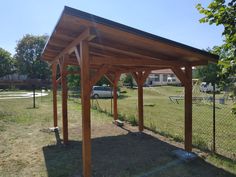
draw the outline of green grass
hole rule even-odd
[[[179,104],[170,101],[168,96],[174,96],[183,95],[184,91],[182,87],[162,86],[163,87],[144,88],[144,126],[164,136],[171,137],[178,141],[183,141],[184,129],[184,101],[180,99]],[[216,144],[217,152],[235,159],[236,149],[236,118],[231,113],[231,102],[227,102],[223,105],[216,102]],[[208,102],[199,102],[195,101],[193,105],[193,145],[203,150],[212,149],[212,105]],[[132,123],[137,123],[137,115],[138,111],[137,108],[137,89],[130,89],[122,88],[123,93],[118,101],[118,111],[121,116],[124,119]],[[111,103],[110,99],[99,99],[98,104],[94,101],[94,105],[99,105],[100,109],[106,110],[107,112],[111,112]],[[213,96],[210,94],[204,94],[194,90],[193,96]],[[224,94],[217,94],[215,98],[221,98]]]
[[[36,176],[45,177],[73,176],[81,172],[81,135],[81,107],[79,99],[68,99],[69,137],[74,142],[67,147],[56,145],[54,134],[46,132],[45,129],[52,126],[52,97],[50,95],[42,98],[36,98],[36,109],[32,109],[32,99],[0,100],[0,177],[9,177],[13,176],[26,177]],[[170,146],[165,143],[156,142],[149,137],[146,139],[132,135],[123,130],[119,130],[111,124],[112,118],[111,119],[109,100],[99,100],[100,105],[103,109],[102,112],[95,110],[91,110],[92,120],[92,134],[95,142],[100,149],[93,159],[96,163],[95,167],[100,169],[100,176],[106,176],[105,172],[110,170],[109,165],[113,165],[117,160],[117,164],[127,163],[125,167],[120,171],[119,167],[112,170],[118,169],[114,176],[119,173],[121,177],[126,176],[135,176],[163,164],[171,159],[169,152],[172,150],[164,148]],[[153,90],[145,90],[145,120],[149,110],[149,121],[145,121],[145,125],[165,136],[171,137],[176,141],[183,141],[182,133],[183,123],[183,103],[178,104],[169,103],[168,99],[164,99],[169,91],[174,88],[164,87],[160,91],[158,87]],[[120,112],[120,117],[130,120],[135,125],[137,125],[136,90],[127,90],[127,97],[119,100],[119,110],[123,109],[127,111]],[[190,164],[183,164],[175,168],[171,175],[168,174],[173,170],[167,170],[163,176],[176,176],[191,176],[196,173],[201,172],[203,176],[209,165],[204,162]],[[208,156],[206,160],[214,164],[219,167],[236,174],[235,162],[214,155]],[[58,96],[58,119],[59,125],[61,128],[61,107],[60,96]],[[181,88],[177,88],[172,94],[182,94]],[[200,136],[196,143],[206,146]],[[158,111],[159,115],[155,117],[153,110]],[[123,150],[126,146],[131,147],[126,155],[127,149]],[[163,108],[167,109],[164,104],[168,104],[168,110],[162,110]],[[174,124],[179,124],[180,129],[176,128]],[[215,167],[211,167],[212,170],[220,171]],[[170,118],[171,114],[172,124],[169,124]],[[111,153],[104,157],[110,149]],[[143,153],[142,159],[137,157]],[[156,155],[148,154],[155,151]],[[158,166],[155,163],[158,159]],[[104,153],[102,157],[98,155]],[[174,109],[170,112],[169,108]],[[222,176],[226,177],[225,172]],[[214,177],[211,173],[210,177]],[[110,141],[106,142],[107,138]],[[160,144],[165,144],[164,147]],[[111,151],[116,148],[116,151]],[[145,163],[141,164],[142,160]],[[153,157],[150,161],[148,160]]]
[[[223,156],[217,154],[213,154],[213,155],[207,157],[206,161],[207,161],[214,164],[219,167],[227,169],[231,172],[234,173],[236,172],[236,161],[234,161],[231,159],[229,159]]]

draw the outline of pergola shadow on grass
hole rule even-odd
[[[104,137],[100,137],[92,139],[92,176],[96,177],[113,176],[111,177],[132,176],[142,177],[146,175],[151,176],[173,177],[180,176],[189,176],[196,177],[200,176],[217,177],[235,177],[235,175],[229,173],[210,164],[199,158],[192,162],[188,163],[179,160],[171,155],[170,152],[179,148],[162,141],[155,137],[144,133],[138,135],[135,133],[128,133],[125,135],[112,136]],[[82,141],[71,141],[68,142],[69,146],[59,145],[55,145],[43,147],[43,151],[46,165],[49,177],[62,176],[82,177]]]
[[[91,177],[91,158],[91,134],[90,97],[92,88],[100,79],[104,75],[113,84],[114,102],[113,107],[114,111],[113,115],[115,120],[118,118],[117,99],[117,84],[121,74],[126,73],[131,73],[137,84],[138,88],[138,126],[140,132],[144,130],[143,103],[143,86],[147,77],[152,70],[164,69],[171,68],[181,81],[185,88],[185,94],[184,98],[185,102],[184,137],[185,151],[192,152],[192,66],[204,65],[210,62],[217,62],[218,56],[177,42],[136,29],[84,12],[69,7],[65,7],[59,20],[43,51],[42,58],[52,64],[53,100],[54,128],[58,126],[57,117],[57,87],[61,83],[62,91],[62,110],[63,132],[63,141],[66,145],[69,139],[68,134],[68,124],[67,101],[68,94],[67,79],[67,74],[80,74],[81,78],[82,127],[82,135],[83,173],[84,177]],[[79,66],[81,71],[69,71],[67,65]],[[60,73],[60,77],[56,76]]]

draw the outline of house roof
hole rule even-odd
[[[125,68],[126,65],[137,67],[149,66],[155,69],[169,68],[174,64],[181,66],[188,64],[193,66],[205,64],[209,62],[217,62],[218,56],[202,50],[177,42],[152,34],[100,17],[65,6],[60,18],[53,31],[43,51],[42,56],[43,59],[49,62],[54,62],[59,59],[64,50],[73,44],[77,38],[85,33],[85,30],[88,30],[91,36],[89,40],[89,45],[92,65],[110,64],[119,66],[121,68]],[[67,63],[78,65],[75,53],[71,52],[70,55],[70,61]],[[105,57],[110,60],[100,59]]]
[[[161,69],[159,70],[154,70],[150,73],[157,74],[174,74],[174,72],[170,69]]]

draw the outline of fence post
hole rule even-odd
[[[216,149],[215,146],[215,139],[216,135],[215,137],[216,132],[216,128],[215,115],[215,82],[213,85],[213,149],[212,149],[215,154]]]

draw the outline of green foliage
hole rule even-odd
[[[194,137],[193,138],[193,142],[194,146],[200,149],[205,151],[210,149],[208,147],[208,146],[206,142],[202,137],[196,136]]]
[[[80,88],[80,75],[76,75],[72,74],[74,75],[68,75],[67,77],[68,85],[69,89],[75,90],[79,90]],[[67,69],[69,71],[80,71],[80,68],[77,66],[68,66]]]
[[[233,113],[236,117],[236,104],[235,102],[231,110],[232,111],[232,115]]]
[[[47,79],[51,78],[50,75],[50,70],[48,64],[41,60],[41,54],[45,45],[46,41],[48,37],[46,35],[40,36],[36,36],[28,34],[24,36],[23,37],[23,38],[18,41],[16,48],[16,53],[14,57],[15,57],[18,71],[19,74],[24,74],[28,76],[28,78],[35,79]]]
[[[202,66],[197,67],[195,72],[196,78],[200,79],[201,81],[209,83],[213,83],[217,84],[221,83],[222,79],[221,68],[221,66],[215,63],[209,63],[208,65]],[[213,53],[218,55],[222,55],[223,51],[219,51],[218,48],[219,47],[213,47],[213,49],[207,49],[208,52]]]
[[[15,71],[13,71],[14,69],[14,63],[10,53],[2,48],[0,48],[0,77],[6,76],[6,75],[11,74]]]
[[[68,84],[69,89],[76,90],[80,90],[81,83],[80,82],[81,80],[80,75],[69,75],[67,76]],[[111,85],[111,83],[106,79],[107,78],[103,76],[96,84],[97,85],[101,85],[99,86],[106,85]],[[67,69],[69,71],[80,71],[80,67],[74,66],[68,66]],[[91,74],[95,74],[97,73],[93,73]]]
[[[217,64],[213,63],[209,63],[209,64],[205,66],[201,66],[197,67],[196,72],[196,74],[197,78],[202,79],[200,80],[208,83],[218,83],[219,79],[219,74],[220,68]]]
[[[105,76],[104,76],[95,84],[97,85],[101,85],[99,86],[106,85],[111,85],[111,84]]]
[[[223,33],[222,34],[224,37],[224,44],[216,49],[219,54],[220,52],[220,60],[219,65],[221,66],[222,70],[222,74],[223,74],[227,75],[224,77],[235,76],[236,76],[236,1],[232,0],[228,3],[223,0],[214,0],[209,4],[207,8],[203,8],[200,3],[196,7],[201,14],[205,15],[204,17],[200,19],[201,24],[202,23],[206,23],[218,25],[223,25],[224,29]]]
[[[126,74],[126,75],[123,80],[124,85],[129,85],[132,89],[134,85],[134,81],[133,78],[131,74]]]
[[[127,117],[128,120],[132,126],[137,126],[138,124],[138,123],[134,115],[129,115],[131,116]]]

